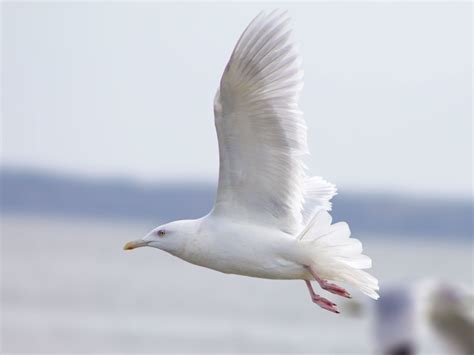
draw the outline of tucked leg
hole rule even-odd
[[[309,291],[311,298],[314,303],[318,305],[322,308],[335,313],[340,313],[337,309],[336,304],[335,304],[327,299],[320,296],[315,293],[310,282],[311,281],[305,280],[305,282]]]
[[[330,283],[326,280],[321,279],[313,269],[309,266],[308,269],[312,275],[319,284],[322,289],[327,290],[327,291],[340,296],[348,298],[352,298],[349,292],[343,288],[337,285]]]

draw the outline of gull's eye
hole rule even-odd
[[[161,237],[162,237],[166,234],[164,230],[160,230],[156,233]]]

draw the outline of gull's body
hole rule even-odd
[[[305,249],[300,247],[299,243],[292,235],[263,226],[254,224],[246,224],[223,217],[216,216],[212,213],[200,220],[180,221],[181,229],[189,229],[189,234],[184,243],[180,245],[180,249],[173,249],[168,252],[191,263],[225,273],[272,279],[303,279],[310,276],[308,270],[303,266],[305,261]],[[224,237],[226,242],[221,242]]]
[[[331,209],[330,199],[336,194],[335,186],[321,178],[307,176],[303,158],[308,153],[305,122],[298,106],[298,96],[303,85],[299,54],[293,41],[288,18],[285,13],[274,12],[269,14],[262,13],[254,19],[241,36],[224,71],[214,102],[215,123],[219,144],[220,165],[218,191],[214,208],[208,215],[198,220],[178,221],[155,228],[142,240],[127,244],[125,248],[130,249],[140,246],[152,246],[166,251],[188,262],[222,272],[271,279],[305,279],[313,301],[325,309],[338,312],[334,303],[314,293],[310,281],[315,280],[327,291],[349,298],[349,292],[338,286],[328,283],[327,279],[347,282],[372,297],[377,298],[378,281],[362,270],[371,266],[370,258],[361,254],[362,247],[359,241],[350,237],[350,230],[344,222],[333,224],[327,211]]]

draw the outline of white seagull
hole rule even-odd
[[[330,199],[336,194],[336,187],[322,178],[307,176],[303,159],[308,153],[305,122],[298,107],[298,97],[303,85],[303,74],[300,57],[292,37],[289,18],[285,11],[261,12],[248,26],[238,41],[222,76],[214,102],[215,124],[219,143],[220,165],[217,197],[212,211],[201,219],[176,221],[156,227],[141,240],[129,242],[123,248],[127,250],[147,246],[163,250],[188,262],[225,273],[272,279],[300,279],[305,281],[313,302],[326,310],[339,313],[335,304],[315,293],[310,282],[315,280],[323,290],[345,297],[352,297],[345,289],[327,280],[346,282],[377,300],[378,280],[363,270],[371,267],[371,259],[363,254],[360,241],[350,237],[349,226],[343,222],[332,224]]]

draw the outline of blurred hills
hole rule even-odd
[[[38,171],[7,168],[0,170],[1,202],[2,214],[33,214],[40,215],[89,217],[107,219],[134,220],[152,221],[158,224],[177,219],[199,218],[209,212],[213,204],[216,187],[210,184],[194,183],[177,183],[143,184],[128,180],[110,179],[91,179],[46,173]],[[352,192],[346,192],[333,198],[333,213],[334,221],[344,220],[349,223],[354,235],[365,233],[384,236],[389,235],[434,237],[439,238],[472,238],[472,230],[473,202],[470,196],[463,200],[451,200],[383,193],[371,194]]]

